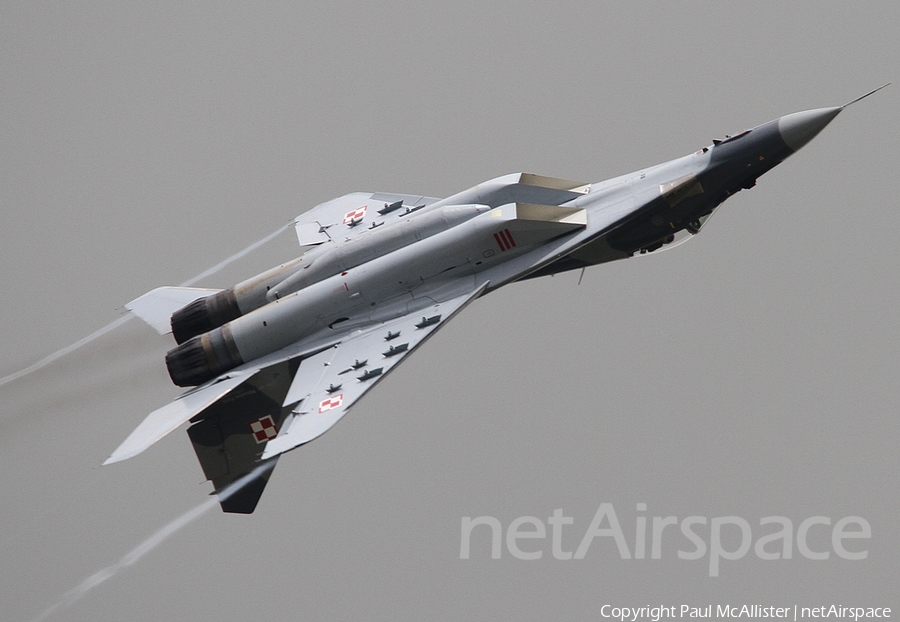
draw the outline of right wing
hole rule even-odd
[[[253,511],[280,454],[295,448],[320,436],[339,421],[349,408],[450,319],[486,290],[490,283],[486,282],[468,292],[394,319],[336,335],[337,341],[310,349],[302,341],[261,360],[238,368],[184,394],[171,403],[149,414],[103,464],[108,464],[124,460],[139,454],[189,420],[192,424],[188,433],[204,472],[214,485],[224,512],[248,513]]]
[[[299,243],[303,246],[317,245],[344,237],[352,237],[369,228],[374,228],[400,219],[440,200],[436,198],[417,195],[386,193],[365,193],[359,192],[345,195],[320,204],[297,217],[294,221]],[[475,203],[496,207],[508,203],[525,203],[557,206],[587,194],[590,189],[590,184],[525,173],[515,173],[493,179],[444,199],[449,204],[459,205]]]
[[[274,457],[317,438],[337,423],[351,407],[411,353],[471,302],[484,293],[490,283],[486,282],[479,287],[465,294],[351,335],[332,347],[302,361],[283,402],[286,407],[295,404],[275,439],[269,441],[261,457],[265,459]]]

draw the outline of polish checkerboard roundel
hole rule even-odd
[[[352,222],[360,220],[365,216],[368,206],[369,205],[363,205],[363,206],[354,210],[347,212],[344,217],[342,223],[345,224],[349,224]]]
[[[341,405],[343,398],[343,394],[339,394],[339,395],[331,397],[325,399],[320,402],[318,412],[323,413],[330,410],[338,407]]]
[[[264,443],[276,437],[278,433],[277,427],[272,417],[267,415],[250,423],[250,429],[254,436],[257,443]]]

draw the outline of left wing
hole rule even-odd
[[[317,438],[338,422],[355,402],[379,382],[414,350],[421,345],[442,326],[485,291],[490,283],[486,282],[473,291],[427,308],[355,333],[334,346],[302,361],[283,402],[284,406],[296,404],[282,426],[276,438],[269,441],[261,456],[263,460],[274,457]]]
[[[358,192],[345,195],[320,204],[297,217],[294,222],[299,244],[303,246],[317,245],[330,241],[354,236],[370,228],[376,228],[388,222],[393,222],[439,200],[426,196],[385,193],[368,193]]]

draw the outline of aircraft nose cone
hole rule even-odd
[[[842,107],[828,107],[798,112],[781,117],[778,121],[778,128],[783,140],[790,148],[796,152],[811,140],[841,112]]]

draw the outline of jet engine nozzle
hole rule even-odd
[[[241,365],[243,361],[236,347],[229,326],[224,326],[192,338],[166,353],[166,364],[169,374],[174,384],[184,387],[196,386],[208,381],[229,370]]]
[[[225,324],[241,315],[233,287],[197,300],[174,312],[171,317],[172,334],[179,345],[194,337],[210,331]]]

